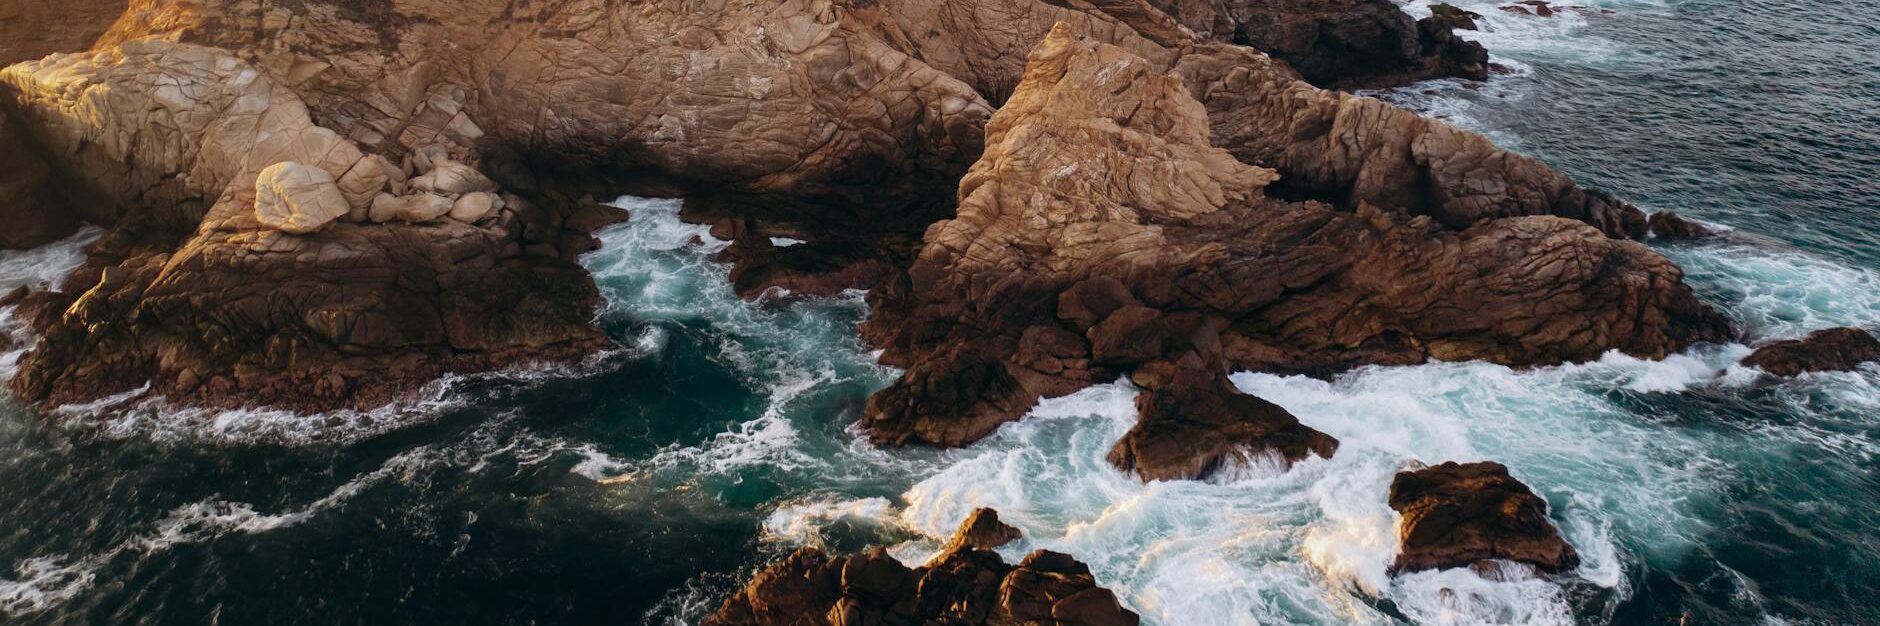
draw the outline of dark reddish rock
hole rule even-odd
[[[1361,365],[1480,359],[1517,366],[1594,359],[1611,349],[1657,358],[1695,341],[1727,336],[1728,324],[1691,294],[1676,266],[1637,242],[1616,240],[1581,222],[1555,215],[1504,215],[1500,188],[1457,198],[1456,225],[1358,200],[1349,212],[1317,200],[1292,201],[1268,187],[1285,176],[1209,145],[1209,119],[1185,83],[1118,48],[1081,40],[1059,28],[1033,51],[1027,76],[989,125],[985,153],[962,181],[957,216],[929,227],[921,251],[904,276],[868,294],[873,313],[861,331],[903,377],[871,398],[860,424],[876,444],[969,445],[1048,398],[1128,375],[1147,391],[1139,406],[1151,420],[1116,458],[1153,476],[1196,475],[1219,462],[1224,449],[1203,449],[1198,457],[1127,452],[1159,450],[1166,431],[1211,431],[1222,447],[1270,440],[1287,459],[1330,450],[1329,438],[1293,429],[1294,422],[1232,392],[1224,374],[1231,369],[1321,374]],[[1463,170],[1484,167],[1487,179],[1522,171],[1583,209],[1593,197],[1534,165],[1501,155],[1479,139],[1442,127],[1406,143],[1445,152],[1438,180],[1484,180]],[[1365,163],[1364,185],[1400,171]],[[1205,372],[1173,376],[1191,356]]]
[[[1741,361],[1744,365],[1757,367],[1770,374],[1778,376],[1793,376],[1809,372],[1837,371],[1852,370],[1869,361],[1880,360],[1880,341],[1867,331],[1855,328],[1833,328],[1813,332],[1801,339],[1776,341],[1763,345]]]
[[[1438,22],[1455,29],[1468,30],[1478,30],[1477,20],[1483,18],[1480,14],[1466,10],[1446,2],[1429,5],[1432,15]]]
[[[1002,522],[996,511],[990,508],[979,508],[971,513],[945,547],[943,553],[956,551],[963,548],[991,550],[1021,538],[1021,532],[1016,528]]]
[[[1174,369],[1168,380],[1142,392],[1137,399],[1140,421],[1113,447],[1108,459],[1123,471],[1133,471],[1146,481],[1207,478],[1229,463],[1254,461],[1249,455],[1275,454],[1287,465],[1311,456],[1331,457],[1338,447],[1337,439],[1303,425],[1285,409],[1257,397],[1239,392],[1215,367],[1207,367],[1197,355],[1190,355],[1182,363],[1150,365],[1138,370],[1138,380],[1154,377],[1157,369]]]
[[[1564,541],[1547,516],[1547,502],[1508,474],[1507,467],[1495,462],[1449,463],[1397,474],[1390,487],[1388,505],[1400,514],[1401,553],[1391,567],[1392,573],[1474,566],[1485,560],[1508,560],[1529,565],[1541,572],[1559,575],[1577,568],[1581,560],[1574,549]]]
[[[1441,17],[1416,21],[1391,0],[1151,0],[1152,4],[1181,21],[1185,26],[1214,40],[1251,46],[1284,61],[1310,83],[1324,88],[1351,89],[1391,87],[1434,78],[1455,77],[1486,80],[1487,52],[1480,44],[1453,37],[1454,20]]]
[[[815,548],[803,548],[757,574],[744,590],[730,598],[703,623],[707,626],[818,626],[955,624],[960,625],[1050,624],[1060,626],[1136,626],[1141,621],[1135,613],[1123,608],[1113,593],[1098,586],[1088,568],[1069,555],[1045,550],[1034,551],[1016,566],[1007,564],[984,543],[1001,544],[1016,537],[1016,530],[1002,524],[989,509],[979,509],[965,522],[940,555],[919,568],[908,568],[879,548],[857,555],[832,557]]]
[[[1650,215],[1648,219],[1648,227],[1651,235],[1656,238],[1664,240],[1671,240],[1694,239],[1708,237],[1714,234],[1712,230],[1696,222],[1682,218],[1672,211],[1662,211]]]
[[[0,296],[0,307],[9,307],[16,306],[24,302],[32,292],[30,287],[26,285],[20,285],[7,293],[3,296]]]

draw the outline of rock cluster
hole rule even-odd
[[[815,548],[802,548],[756,575],[744,590],[726,601],[720,609],[703,623],[709,626],[808,626],[957,624],[963,626],[1002,624],[1036,624],[1058,626],[1135,626],[1141,619],[1121,606],[1113,593],[1098,586],[1088,568],[1069,555],[1045,550],[1034,551],[1015,566],[1007,564],[991,549],[1017,538],[1017,530],[1000,523],[992,510],[980,508],[971,515],[943,552],[922,567],[909,569],[879,548],[857,555],[832,557]]]
[[[570,261],[590,244],[580,197],[630,191],[689,194],[688,216],[739,223],[731,254],[742,293],[779,285],[811,294],[878,285],[877,305],[908,329],[869,332],[895,362],[929,361],[875,401],[874,422],[930,411],[937,434],[883,439],[967,442],[1046,395],[1158,363],[1323,372],[1362,363],[1469,357],[1519,363],[1574,359],[1612,347],[1647,356],[1722,333],[1663,260],[1609,239],[1645,235],[1642,213],[1477,137],[1375,101],[1312,87],[1298,75],[1341,86],[1420,78],[1465,47],[1442,42],[1449,29],[1414,24],[1383,0],[1292,3],[1242,1],[810,0],[705,7],[582,0],[521,6],[417,0],[367,6],[322,0],[283,4],[228,0],[136,0],[90,52],[19,64],[0,73],[9,128],[26,128],[24,167],[0,173],[0,196],[23,198],[49,233],[82,218],[113,226],[73,289],[109,285],[116,299],[41,332],[74,335],[28,357],[16,385],[34,399],[84,399],[155,377],[158,389],[242,388],[242,384],[186,385],[350,362],[339,379],[393,365],[395,354],[545,353],[591,344],[598,335],[585,321],[594,289]],[[993,106],[1015,98],[1029,51],[1056,26],[1127,52],[1129,75],[1179,77],[1158,83],[1172,128],[1126,118],[1127,133],[1058,138],[1058,146],[1111,137],[1160,138],[1161,165],[1106,179],[1093,172],[1025,172],[1041,190],[1072,184],[1042,216],[1073,228],[1025,246],[1066,246],[1062,255],[1021,251],[1026,264],[1061,255],[1033,281],[982,282],[1034,270],[960,271],[938,284],[938,249],[963,243],[969,218],[927,231],[985,181],[1020,177],[991,168],[959,180],[974,163],[1020,164],[986,148]],[[341,259],[382,239],[422,252],[423,262],[394,255],[372,261],[416,264],[341,274],[330,268],[302,274],[346,304],[289,294],[259,299],[225,285],[288,271],[284,259]],[[177,350],[142,303],[152,288],[244,296],[236,315],[223,295],[173,299],[202,314],[196,349]],[[1113,320],[1058,317],[1059,294],[1100,275],[1118,281],[1134,304]],[[1131,214],[1048,216],[1068,202],[1108,195]],[[368,300],[355,280],[384,280],[427,304]],[[298,196],[261,184],[262,169],[292,162]],[[474,341],[444,331],[466,316],[509,331]],[[1137,145],[1059,166],[1128,168]],[[313,306],[340,307],[344,323],[378,339],[352,345]],[[494,267],[475,280],[431,260],[459,255]],[[212,281],[178,259],[214,259],[230,268]],[[331,194],[314,169],[329,174],[348,210],[336,217]],[[1238,43],[1273,34],[1272,57]],[[1179,202],[1137,183],[1181,187]],[[976,333],[986,336],[948,349],[943,337]],[[1101,271],[1078,263],[1127,252]],[[779,235],[809,242],[784,248],[769,242]],[[271,342],[295,355],[262,358]],[[915,294],[912,284],[958,291]],[[169,355],[215,355],[187,364]],[[1221,410],[1256,411],[1239,400]]]
[[[599,296],[580,268],[562,257],[524,254],[521,215],[490,195],[496,186],[473,168],[444,158],[446,148],[434,143],[414,152],[433,161],[411,185],[412,192],[441,202],[443,211],[369,219],[372,205],[405,185],[402,169],[315,122],[300,98],[271,76],[223,49],[138,39],[94,54],[55,55],[0,70],[12,120],[31,129],[34,154],[56,163],[111,212],[112,229],[49,309],[58,312],[38,325],[45,338],[24,360],[12,389],[27,400],[61,403],[83,401],[145,384],[175,400],[227,405],[264,404],[311,410],[375,405],[443,373],[499,367],[519,360],[576,358],[609,345],[589,321]],[[462,205],[464,219],[438,221]]]
[[[1394,573],[1488,565],[1484,561],[1501,560],[1522,563],[1544,573],[1556,574],[1573,571],[1581,563],[1577,552],[1563,540],[1547,516],[1547,503],[1523,484],[1510,476],[1505,466],[1491,462],[1461,464],[1452,462],[1397,474],[1389,489],[1388,503],[1400,515],[1399,528],[1401,551],[1391,568]]]
[[[1801,339],[1774,341],[1759,347],[1741,362],[1745,365],[1755,367],[1775,376],[1795,376],[1803,373],[1814,372],[1854,370],[1864,362],[1880,360],[1880,341],[1867,331],[1856,328],[1833,328],[1813,332]]]
[[[1728,332],[1724,320],[1694,298],[1674,265],[1639,244],[1609,237],[1587,224],[1559,217],[1477,215],[1462,229],[1361,201],[1350,211],[1315,200],[1289,201],[1268,195],[1285,173],[1244,163],[1210,143],[1209,116],[1182,79],[1123,49],[1078,38],[1060,27],[1033,51],[1023,82],[988,124],[985,153],[961,182],[957,218],[935,224],[905,278],[869,294],[875,311],[863,331],[905,375],[871,399],[861,424],[877,444],[965,445],[1028,411],[1035,401],[1128,374],[1144,391],[1141,422],[1111,459],[1150,478],[1202,475],[1237,449],[1289,459],[1332,452],[1336,443],[1261,401],[1239,398],[1224,377],[1229,368],[1318,374],[1363,364],[1480,359],[1518,365],[1592,359],[1612,348],[1653,357]]]

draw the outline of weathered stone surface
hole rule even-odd
[[[1247,44],[1284,61],[1316,86],[1345,89],[1389,87],[1432,78],[1453,77],[1487,80],[1487,51],[1479,44],[1453,36],[1454,22],[1437,15],[1417,22],[1389,0],[1149,0],[1157,6],[1175,9],[1184,23],[1198,32],[1210,33],[1216,41]]]
[[[1283,408],[1235,389],[1217,370],[1196,357],[1186,362],[1166,365],[1175,370],[1169,380],[1141,393],[1137,399],[1140,421],[1113,447],[1108,459],[1121,470],[1134,472],[1146,481],[1208,478],[1230,464],[1256,465],[1271,457],[1282,467],[1310,456],[1331,457],[1339,445],[1335,438],[1305,426]]]
[[[1867,361],[1880,360],[1880,341],[1867,331],[1856,328],[1833,328],[1813,332],[1801,339],[1776,341],[1760,346],[1741,362],[1745,365],[1756,367],[1775,376],[1793,376],[1809,372],[1854,370]]]
[[[963,626],[1018,624],[1049,624],[1061,626],[1136,626],[1141,618],[1121,605],[1113,593],[1098,586],[1088,568],[1069,555],[1038,549],[1013,567],[981,543],[1011,541],[1018,532],[998,522],[995,511],[980,509],[972,515],[938,556],[922,567],[909,569],[879,548],[858,555],[831,557],[814,548],[803,548],[757,574],[744,590],[730,598],[703,623],[709,626],[808,626],[957,624]]]
[[[977,440],[1030,408],[1036,401],[1128,373],[1151,394],[1143,408],[1166,406],[1158,397],[1218,397],[1230,388],[1222,378],[1227,368],[1322,373],[1362,364],[1481,359],[1516,365],[1592,359],[1611,349],[1653,357],[1728,332],[1725,320],[1695,299],[1674,265],[1637,243],[1612,239],[1582,223],[1550,216],[1481,217],[1464,229],[1359,203],[1349,213],[1316,201],[1290,202],[1267,197],[1267,187],[1283,176],[1208,145],[1208,118],[1183,81],[1116,47],[1080,40],[1063,27],[1034,49],[1025,79],[988,125],[986,153],[961,182],[957,218],[933,225],[906,278],[870,293],[873,314],[862,330],[905,375],[871,399],[861,424],[875,443],[961,445]],[[1329,451],[1330,442],[1248,402],[1223,398],[1210,414],[1254,414],[1287,459]],[[1204,450],[1197,465],[1167,464],[1167,476],[1194,474],[1218,462],[1221,449]],[[1267,436],[1239,431],[1220,440],[1240,445]],[[1172,376],[1191,357],[1207,375]],[[1145,424],[1145,435],[1181,422],[1159,419]]]
[[[257,218],[264,226],[292,234],[305,234],[316,232],[335,220],[348,214],[350,207],[331,174],[322,169],[290,161],[286,161],[264,168],[257,177],[254,209]]]
[[[22,399],[50,403],[80,402],[151,383],[152,390],[178,401],[233,406],[260,404],[307,410],[375,406],[448,371],[475,371],[532,359],[574,359],[610,345],[589,322],[599,295],[579,267],[559,254],[528,254],[516,220],[476,228],[451,221],[435,225],[358,225],[334,220],[355,210],[337,181],[360,168],[385,166],[333,131],[314,124],[302,101],[281,82],[223,50],[156,40],[136,40],[94,54],[53,56],[0,70],[10,119],[31,129],[37,152],[80,178],[74,184],[111,211],[100,220],[113,225],[86,264],[67,279],[65,292],[47,294],[33,321],[44,337],[24,359],[11,387]],[[426,220],[450,212],[452,199],[434,196]]]
[[[79,51],[89,48],[109,27],[125,9],[128,0],[10,0],[0,3],[0,68],[21,61],[40,58],[50,53]]]
[[[1714,234],[1710,229],[1696,222],[1682,218],[1672,211],[1660,211],[1649,216],[1648,223],[1648,228],[1651,235],[1656,238],[1667,240],[1694,239],[1707,237]]]
[[[1523,484],[1509,476],[1506,466],[1490,462],[1462,464],[1452,462],[1397,474],[1390,487],[1389,504],[1399,515],[1400,554],[1390,569],[1395,573],[1471,566],[1486,560],[1507,560],[1529,565],[1544,573],[1566,573],[1578,567],[1580,560],[1575,550],[1565,542],[1547,516],[1547,503]]]

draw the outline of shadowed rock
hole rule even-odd
[[[1317,201],[1291,202],[1266,195],[1282,173],[1244,163],[1209,143],[1208,117],[1182,80],[1117,47],[1080,39],[1060,27],[1032,52],[1025,79],[988,125],[986,152],[961,182],[958,217],[932,226],[906,278],[870,293],[874,312],[862,331],[883,350],[882,362],[907,370],[901,378],[871,399],[861,424],[877,444],[964,445],[985,436],[1046,398],[1129,374],[1148,391],[1140,404],[1147,419],[1113,458],[1153,476],[1201,475],[1234,447],[1273,448],[1288,460],[1331,451],[1331,440],[1258,403],[1237,398],[1224,378],[1227,369],[1319,373],[1365,364],[1480,359],[1515,365],[1594,359],[1611,348],[1652,357],[1728,331],[1721,317],[1694,299],[1676,266],[1637,243],[1612,239],[1583,223],[1551,216],[1480,217],[1459,230],[1362,202],[1349,212]],[[1141,453],[1162,447],[1163,431],[1209,431],[1210,447],[1179,456]]]
[[[1759,347],[1741,362],[1745,365],[1755,367],[1775,376],[1793,376],[1809,372],[1856,370],[1864,362],[1880,360],[1880,341],[1867,331],[1855,328],[1833,328],[1813,332],[1801,339],[1776,341]]]
[[[1662,211],[1650,215],[1648,221],[1648,228],[1653,237],[1666,240],[1695,239],[1710,236],[1714,234],[1710,229],[1696,222],[1682,218],[1672,211]]]
[[[1389,490],[1389,506],[1399,513],[1400,554],[1390,568],[1393,573],[1472,566],[1487,560],[1505,560],[1527,564],[1542,572],[1555,574],[1573,571],[1581,562],[1575,550],[1565,542],[1547,516],[1547,503],[1523,484],[1511,477],[1503,464],[1488,462],[1464,464],[1450,463],[1397,474]]]
[[[1272,456],[1285,466],[1313,455],[1330,458],[1339,446],[1335,438],[1305,426],[1283,408],[1259,398],[1239,392],[1218,370],[1218,364],[1210,368],[1193,354],[1178,363],[1153,363],[1139,369],[1134,379],[1144,381],[1162,374],[1159,370],[1174,370],[1168,381],[1155,383],[1136,398],[1140,421],[1113,447],[1108,460],[1120,469],[1134,472],[1146,481],[1207,478],[1230,464],[1252,465]]]
[[[1088,568],[1068,555],[1044,550],[1034,551],[1016,566],[1007,564],[989,548],[1017,538],[1017,531],[1000,523],[991,509],[979,509],[965,522],[942,553],[922,567],[909,569],[879,548],[858,555],[831,557],[814,548],[803,548],[757,574],[750,583],[703,623],[709,626],[801,626],[958,624],[963,626],[1005,624],[1050,624],[1066,626],[1136,626],[1140,617],[1121,606],[1113,593],[1097,586]]]

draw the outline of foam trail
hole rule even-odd
[[[163,552],[184,544],[206,542],[229,534],[259,534],[299,524],[340,506],[366,489],[390,477],[402,475],[436,461],[437,455],[429,447],[419,447],[393,457],[374,470],[355,477],[324,496],[300,508],[274,514],[260,513],[252,504],[209,498],[173,509],[155,524],[152,531],[126,540],[106,551],[75,559],[65,555],[48,555],[25,560],[16,566],[14,579],[0,578],[0,614],[19,615],[45,610],[72,598],[91,586],[104,568],[118,558],[128,554],[146,556]]]
[[[70,237],[32,250],[0,250],[0,296],[9,293],[22,286],[41,291],[58,288],[69,273],[84,262],[85,249],[104,232],[96,227],[87,227]],[[35,339],[26,327],[27,321],[16,316],[17,306],[0,307],[0,334],[11,347],[0,351],[0,384],[11,380],[17,372],[18,361],[33,344]]]

